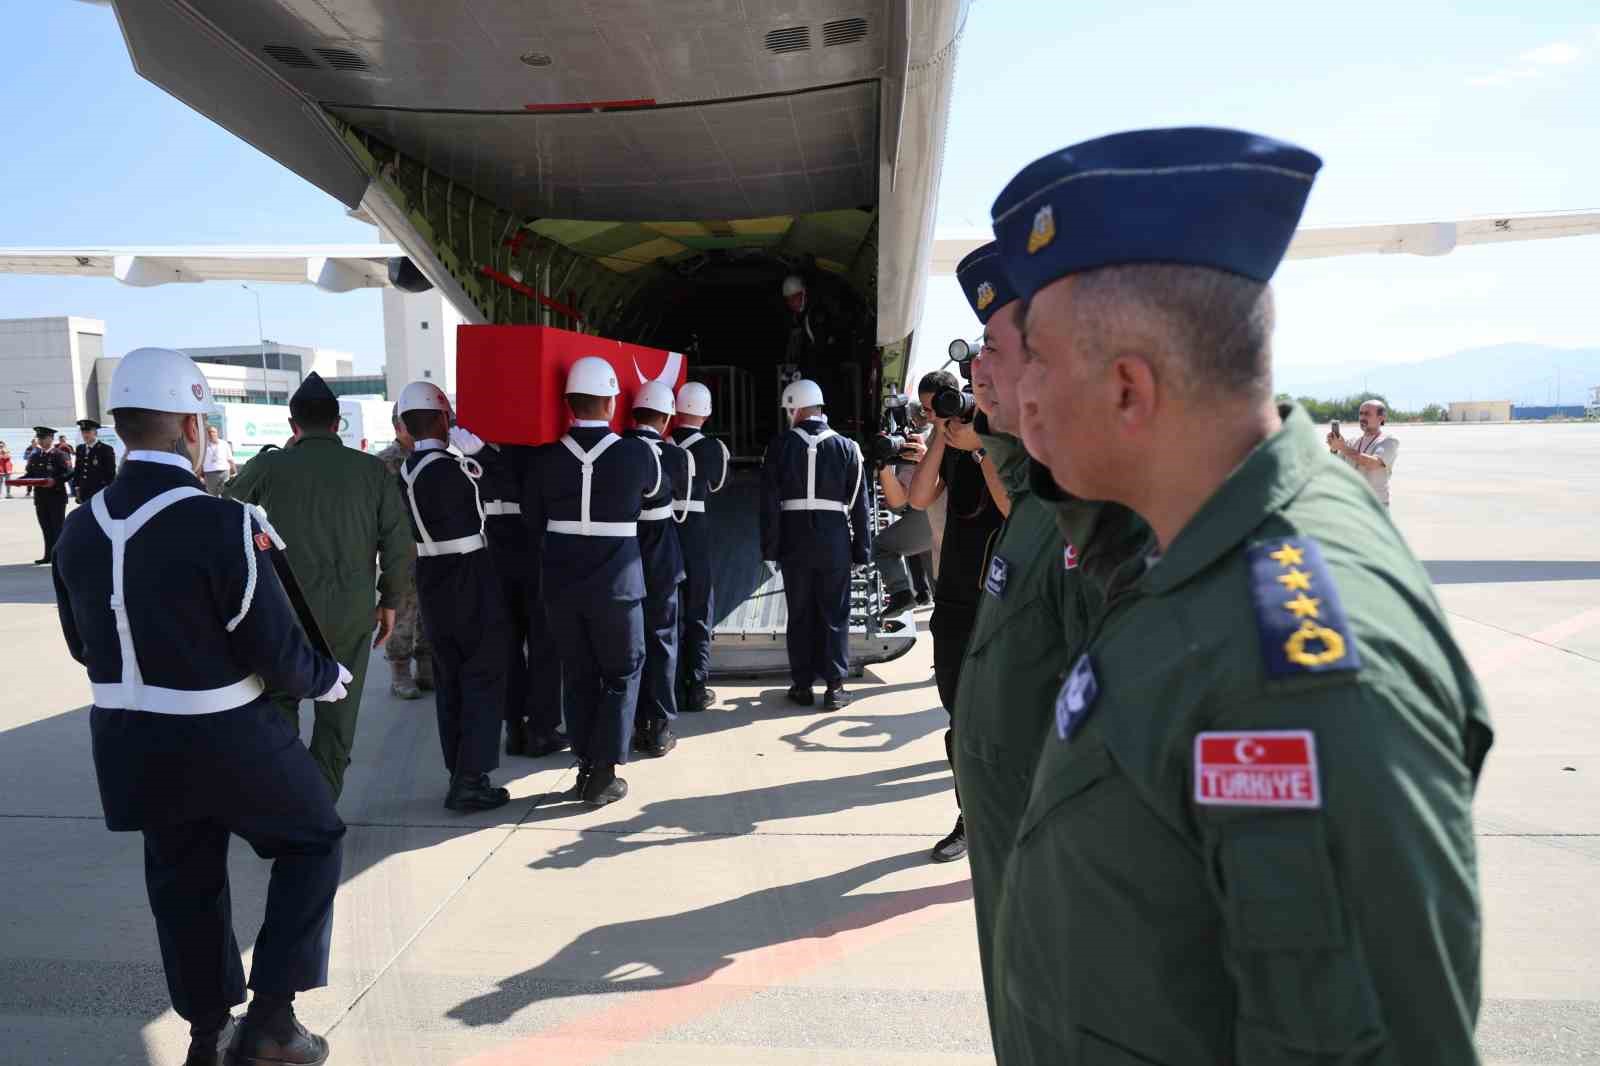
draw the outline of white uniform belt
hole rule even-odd
[[[690,499],[689,500],[675,501],[671,506],[681,513],[705,513],[706,509],[706,501]]]
[[[780,501],[781,510],[788,511],[830,511],[848,514],[850,509],[848,504],[834,500],[797,498]]]
[[[480,533],[445,541],[436,541],[417,543],[416,547],[418,555],[424,557],[466,554],[482,549],[486,546],[485,538]]]
[[[673,519],[674,507],[671,503],[661,506],[642,510],[639,515],[639,521],[659,521]]]
[[[483,502],[483,509],[486,516],[506,516],[521,515],[520,503],[512,501],[496,500],[491,500]]]
[[[637,522],[610,522],[592,521],[587,524],[581,521],[567,520],[548,520],[546,526],[548,532],[582,536],[623,538],[637,536]]]
[[[122,683],[91,683],[93,702],[97,707],[143,711],[174,715],[200,715],[217,713],[245,705],[259,698],[265,691],[261,678],[251,675],[238,682],[221,688],[200,690],[180,690],[145,684],[132,688]]]

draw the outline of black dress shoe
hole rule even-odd
[[[294,1016],[292,1009],[286,1008],[270,1017],[263,1018],[249,1012],[236,1030],[225,1061],[230,1066],[320,1066],[327,1061],[330,1046],[323,1037],[310,1033]]]
[[[898,614],[912,606],[916,599],[915,595],[910,589],[902,589],[891,594],[885,602],[881,614],[885,617]]]
[[[941,863],[953,861],[966,855],[968,848],[965,836],[964,816],[958,816],[954,828],[948,835],[935,845],[930,854],[931,861]]]
[[[916,594],[915,601],[916,606],[921,607],[931,606],[933,602],[932,594],[927,591],[921,591]]]
[[[649,757],[656,758],[663,757],[676,747],[677,739],[670,729],[668,721],[662,720],[649,727],[635,736],[640,746],[633,749]]]
[[[528,734],[525,755],[534,758],[543,757],[563,751],[570,747],[568,739],[558,731],[546,734]]]
[[[835,710],[843,708],[851,702],[851,698],[841,686],[830,686],[825,691],[822,702],[823,708],[827,710]]]
[[[575,783],[563,796],[564,799],[573,800],[582,800],[585,791],[592,773],[590,766],[584,763],[579,763]]]
[[[49,563],[50,559],[47,557],[45,558],[37,559],[34,561],[34,565],[44,565]]]
[[[508,790],[500,787],[493,787],[487,774],[458,776],[452,783],[445,805],[449,809],[461,812],[493,810],[507,804],[510,799]]]
[[[602,807],[627,796],[628,786],[625,780],[616,775],[614,765],[600,765],[592,768],[582,791],[582,802],[593,808]]]
[[[227,1049],[234,1038],[237,1025],[236,1020],[230,1015],[222,1028],[218,1031],[207,1033],[196,1033],[191,1030],[191,1042],[183,1066],[225,1066]]]
[[[703,712],[715,703],[717,698],[715,691],[702,686],[691,686],[686,692],[681,710],[691,712]]]
[[[505,754],[509,756],[523,756],[527,754],[528,742],[525,723],[521,721],[506,722]]]
[[[810,687],[796,685],[790,687],[787,691],[786,696],[792,702],[802,706],[814,706],[814,696]]]

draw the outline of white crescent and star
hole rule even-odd
[[[1254,763],[1267,753],[1265,747],[1256,741],[1247,738],[1237,741],[1234,747],[1234,755],[1237,761],[1248,764]]]

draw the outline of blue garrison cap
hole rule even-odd
[[[993,314],[1019,297],[1006,273],[1004,264],[997,242],[989,242],[975,249],[962,259],[956,269],[957,278],[980,323],[986,324]]]
[[[992,206],[993,225],[1007,274],[1018,296],[1027,298],[1062,276],[1108,266],[1135,263],[1171,263],[1215,268],[1262,282],[1269,281],[1290,244],[1321,161],[1315,154],[1284,142],[1241,131],[1216,128],[1169,128],[1118,133],[1073,145],[1032,162],[1014,177]]]

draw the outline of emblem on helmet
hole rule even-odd
[[[1053,214],[1053,206],[1048,204],[1041,207],[1035,216],[1027,244],[1027,251],[1031,255],[1049,245],[1057,234]]]
[[[996,292],[991,283],[985,281],[978,286],[977,293],[976,306],[978,311],[986,310],[996,298]]]
[[[204,391],[202,385],[196,383],[191,385],[191,391],[194,397],[198,402],[204,399]]]

